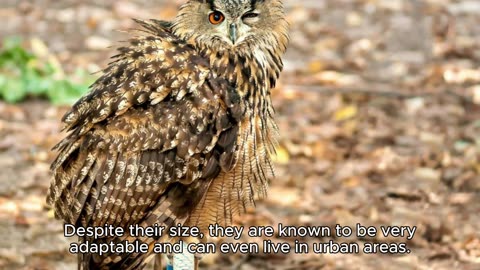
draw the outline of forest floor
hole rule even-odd
[[[277,254],[218,254],[207,256],[202,260],[202,269],[227,269],[418,270],[479,270],[480,266],[480,29],[480,2],[473,0],[412,1],[370,0],[285,0],[291,27],[291,40],[281,80],[273,95],[280,135],[275,178],[271,180],[270,195],[237,221],[239,226],[276,226],[280,224],[295,226],[355,226],[359,223],[365,226],[417,226],[413,239],[377,236],[373,237],[328,237],[299,239],[310,244],[330,241],[364,244],[406,242],[411,252],[407,254]],[[74,269],[77,259],[67,251],[69,243],[76,240],[64,238],[62,225],[46,207],[45,198],[50,179],[49,165],[56,154],[49,149],[65,135],[60,133],[60,118],[67,108],[51,106],[47,101],[33,99],[14,105],[0,102],[0,269]],[[129,17],[172,19],[180,1],[95,1],[44,0],[24,1],[2,0],[0,38],[15,35],[44,42],[67,73],[81,67],[93,73],[105,66],[114,51],[106,48],[125,38],[126,34],[114,30],[135,27]],[[295,238],[275,237],[271,241],[293,243]],[[240,241],[251,241],[244,236]]]

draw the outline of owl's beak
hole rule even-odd
[[[230,23],[229,30],[229,35],[231,40],[234,45],[237,39],[237,27],[233,22],[231,25]]]

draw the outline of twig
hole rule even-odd
[[[373,86],[345,87],[333,87],[301,85],[296,85],[288,84],[285,88],[289,90],[297,91],[312,92],[323,94],[334,94],[338,93],[343,94],[361,94],[379,96],[394,98],[407,99],[421,97],[451,96],[459,99],[463,102],[476,105],[471,98],[457,93],[457,91],[449,89],[441,89],[435,92],[417,93],[408,93],[406,89],[395,90],[388,86],[377,85]]]

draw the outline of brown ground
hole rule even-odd
[[[287,0],[288,16],[292,25],[291,42],[281,83],[274,96],[281,135],[276,178],[272,180],[270,196],[238,222],[244,225],[350,225],[406,225],[419,227],[414,239],[408,242],[411,253],[403,256],[339,254],[308,255],[216,255],[203,259],[204,269],[350,269],[423,270],[480,269],[480,26],[480,2],[473,0],[395,0],[305,0],[299,1]],[[61,224],[46,210],[44,199],[49,182],[49,164],[55,154],[48,151],[60,138],[58,121],[66,109],[53,107],[44,101],[31,100],[18,105],[0,104],[0,269],[73,269],[76,258],[65,251],[71,239],[63,238]],[[128,18],[169,18],[175,15],[177,1],[105,1],[39,0],[25,1],[2,0],[0,37],[15,35],[43,40],[68,73],[78,67],[97,72],[114,51],[101,49],[126,36],[113,29],[126,29],[134,25]],[[333,240],[341,242],[403,242],[404,239],[387,238],[361,239],[352,237]],[[309,243],[329,241],[325,239],[301,239]],[[274,239],[291,243],[295,239]]]

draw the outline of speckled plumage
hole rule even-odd
[[[243,212],[248,205],[253,204],[255,198],[266,194],[267,178],[273,171],[270,157],[275,151],[277,128],[274,122],[270,93],[282,69],[281,57],[285,50],[288,39],[282,4],[280,0],[206,0],[190,0],[182,7],[178,16],[172,23],[160,21],[137,21],[141,27],[125,47],[120,48],[115,60],[104,70],[104,74],[93,84],[89,93],[78,101],[64,117],[65,129],[70,133],[56,147],[59,153],[52,166],[54,176],[47,200],[53,207],[57,217],[78,226],[101,226],[108,223],[126,228],[130,224],[171,226],[178,223],[200,227],[204,232],[209,224],[230,225],[233,217]],[[148,254],[133,254],[81,255],[79,267],[83,269],[142,269]],[[239,38],[237,43],[229,43],[220,27],[208,32],[208,21],[206,17],[212,9],[225,11],[226,21],[239,21],[243,10],[260,12],[260,18],[239,23]],[[94,241],[113,241],[136,240],[126,236],[122,238],[98,239]],[[136,239],[151,244],[159,239]]]

